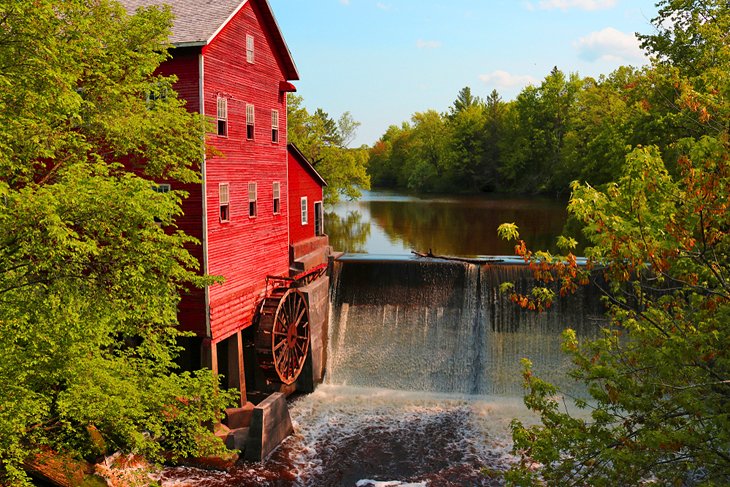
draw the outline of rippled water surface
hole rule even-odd
[[[511,460],[508,427],[510,418],[527,414],[520,400],[515,398],[464,396],[328,385],[322,385],[315,393],[292,400],[291,413],[296,432],[262,465],[242,463],[229,472],[209,472],[186,468],[167,469],[161,480],[164,486],[344,486],[394,485],[453,486],[469,485],[480,486],[503,485],[497,473],[507,468]]]

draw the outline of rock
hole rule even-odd
[[[240,450],[241,454],[244,454],[247,440],[249,435],[250,428],[247,427],[243,428],[232,429],[226,440],[226,445],[228,449],[235,450]]]

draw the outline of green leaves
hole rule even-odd
[[[42,0],[31,2],[0,1],[0,120],[0,418],[0,484],[24,483],[23,461],[42,445],[80,458],[120,450],[158,455],[163,448],[182,456],[196,455],[223,448],[205,428],[230,400],[230,395],[217,389],[217,378],[208,371],[193,376],[176,373],[177,307],[182,291],[213,282],[198,274],[198,263],[187,250],[198,242],[175,229],[174,220],[180,215],[183,192],[155,193],[153,178],[191,182],[200,180],[195,168],[204,153],[202,119],[187,112],[171,88],[173,80],[153,75],[160,62],[166,58],[171,17],[169,9],[147,8],[130,17],[116,2],[75,0],[56,2]],[[145,96],[151,86],[164,87],[167,94],[150,109]],[[188,401],[173,421],[164,414],[175,401]]]
[[[730,362],[730,215],[728,197],[730,193],[730,118],[727,27],[730,17],[727,2],[666,1],[660,2],[659,33],[643,37],[644,45],[660,56],[661,63],[634,80],[629,94],[643,96],[635,104],[645,114],[633,122],[638,130],[658,134],[662,145],[637,146],[627,154],[616,180],[600,188],[574,182],[568,211],[584,225],[583,230],[589,241],[587,273],[565,274],[559,263],[548,268],[575,282],[588,276],[604,290],[610,324],[597,340],[581,340],[572,332],[565,332],[563,348],[575,365],[570,375],[585,385],[590,398],[576,402],[582,414],[558,413],[552,391],[526,371],[526,404],[542,417],[540,426],[513,425],[513,437],[520,460],[507,477],[516,485],[640,485],[653,482],[669,485],[726,485],[730,480],[730,410]],[[538,254],[519,247],[519,253],[533,262]]]
[[[367,154],[364,148],[349,149],[348,145],[355,136],[356,129],[361,124],[355,121],[349,112],[344,112],[336,122],[320,107],[311,115],[303,105],[303,97],[290,94],[287,101],[288,139],[297,146],[313,165],[327,183],[324,189],[324,197],[327,203],[336,203],[340,198],[355,199],[361,195],[361,189],[370,189],[370,178],[366,171]]]
[[[497,232],[499,237],[506,240],[515,240],[515,241],[519,239],[519,234],[517,225],[514,223],[504,223],[498,226]]]

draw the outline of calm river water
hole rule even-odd
[[[539,198],[513,198],[489,196],[412,196],[383,191],[366,191],[360,200],[342,202],[326,211],[325,230],[334,249],[345,252],[396,255],[408,254],[413,250],[426,253],[430,248],[434,254],[467,256],[490,255],[513,255],[513,244],[497,238],[497,227],[502,223],[516,223],[529,248],[554,250],[556,237],[560,235],[567,218],[564,201]]]

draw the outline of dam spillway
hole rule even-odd
[[[551,308],[541,313],[521,309],[499,291],[500,283],[513,282],[518,292],[527,292],[533,283],[532,272],[521,260],[513,258],[494,258],[483,264],[413,257],[395,258],[349,254],[335,261],[332,273],[331,310],[328,355],[327,382],[331,384],[469,395],[522,395],[520,358],[527,357],[532,361],[538,375],[559,385],[566,393],[579,393],[565,376],[570,363],[560,349],[562,331],[570,326],[582,337],[594,337],[605,320],[597,289],[588,286],[574,295],[556,299]]]

